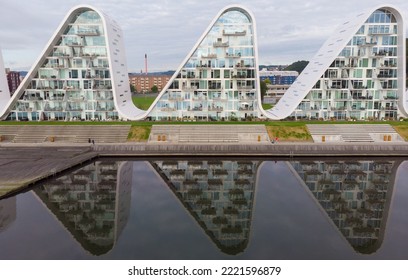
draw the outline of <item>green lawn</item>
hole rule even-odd
[[[156,98],[157,97],[135,96],[132,99],[135,106],[139,108],[139,109],[146,110],[149,108]]]
[[[268,110],[272,108],[273,106],[270,104],[262,104],[262,106],[264,110]]]

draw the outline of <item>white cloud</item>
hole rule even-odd
[[[106,12],[121,25],[124,33],[129,70],[139,72],[144,66],[144,54],[149,53],[149,70],[163,70],[176,69],[220,9],[237,1],[223,0],[208,0],[204,1],[180,0],[176,1],[162,0],[139,1],[127,0],[122,1],[106,0],[102,1],[90,0],[88,3]],[[377,5],[383,4],[382,0],[366,0],[356,1],[352,0],[336,1],[317,0],[309,1],[296,0],[292,1],[262,0],[245,1],[241,0],[241,4],[252,10],[256,18],[258,30],[258,42],[261,64],[290,63],[297,60],[311,58],[339,24],[347,17]],[[0,42],[6,67],[17,69],[29,69],[37,58],[59,24],[73,6],[81,4],[82,0],[51,1],[39,0],[30,0],[12,1],[0,0],[1,11],[0,22]],[[389,2],[399,8],[408,20],[408,2],[404,0],[389,0]]]

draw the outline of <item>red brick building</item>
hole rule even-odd
[[[20,73],[15,71],[7,71],[7,80],[11,96],[12,95],[13,95],[16,90],[20,84],[21,80],[20,79]]]
[[[147,74],[149,75],[143,74],[131,74],[133,75],[129,75],[129,81],[131,85],[133,85],[137,93],[146,93],[151,92],[151,88],[155,85],[157,86],[158,90],[159,93],[169,81],[171,77],[171,75],[161,75]]]

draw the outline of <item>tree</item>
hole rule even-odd
[[[308,64],[309,62],[310,61],[301,60],[303,61],[298,61],[293,63],[284,69],[284,71],[296,71],[300,74]]]
[[[151,89],[151,90],[153,93],[157,93],[158,92],[158,88],[155,84]]]
[[[134,85],[132,84],[130,84],[130,89],[132,93],[136,92],[136,89]]]
[[[261,79],[260,83],[261,97],[261,102],[262,102],[266,93],[267,89],[267,83],[266,81],[262,81]],[[271,82],[268,79],[269,83]]]

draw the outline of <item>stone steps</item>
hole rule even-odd
[[[370,135],[368,134],[342,134],[342,138],[344,142],[374,142],[374,141]]]
[[[389,141],[391,140],[382,140],[389,137],[394,140],[391,141],[401,141],[397,133],[391,125],[385,124],[325,124],[319,125],[311,124],[306,126],[314,139],[314,140],[318,142],[322,139],[326,139],[321,142],[333,141],[356,142],[368,142]]]
[[[20,125],[18,126],[0,126],[0,136],[4,135],[1,140],[5,141],[19,143],[39,143],[48,141],[53,142],[87,143],[89,139],[93,139],[97,142],[108,143],[122,143],[127,141],[127,137],[130,129],[130,125],[59,125],[55,126],[41,125]]]
[[[269,138],[266,129],[264,125],[153,125],[151,133],[149,138],[149,142],[164,142],[162,141],[177,143],[175,142],[188,143],[227,143],[250,142],[258,141],[259,142],[269,143]]]

